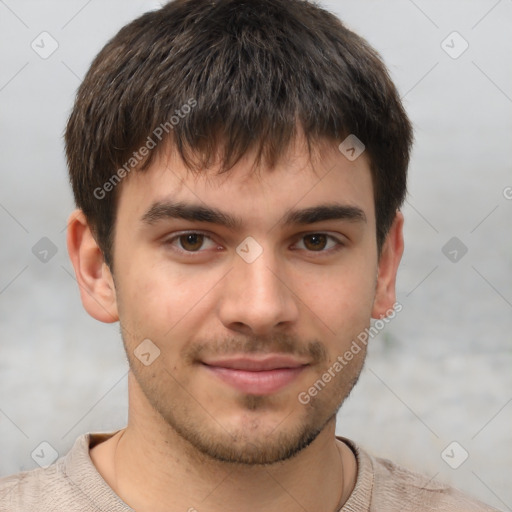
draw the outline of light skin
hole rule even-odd
[[[228,174],[217,176],[211,169],[196,177],[189,172],[173,149],[160,154],[146,171],[132,174],[122,183],[117,212],[112,273],[106,265],[82,212],[72,213],[68,230],[68,248],[78,281],[84,307],[91,316],[103,322],[119,321],[129,362],[129,418],[127,428],[90,450],[91,459],[104,479],[125,502],[139,512],[209,511],[299,511],[332,512],[345,502],[355,486],[357,465],[351,449],[335,437],[335,414],[357,380],[364,362],[365,347],[305,406],[297,396],[310,388],[370,323],[370,318],[382,318],[395,304],[395,278],[403,250],[403,216],[398,211],[379,258],[376,242],[376,224],[370,168],[365,155],[350,163],[332,143],[323,142],[311,159],[300,137],[274,169],[261,168],[259,173],[252,172],[253,154],[247,154]],[[233,379],[236,369],[224,367],[226,358],[241,358],[257,365],[278,355],[294,361],[294,370],[281,363],[258,375],[246,368]],[[142,341],[148,339],[161,352],[147,367],[133,354]],[[177,204],[203,208],[201,220],[173,216],[190,210],[176,208]],[[250,236],[257,244],[240,245]]]

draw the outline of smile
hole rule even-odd
[[[308,364],[288,356],[268,356],[263,358],[241,357],[236,357],[228,359],[207,361],[202,362],[205,369],[225,383],[243,393],[258,395],[268,395],[277,392],[292,382],[304,371]]]

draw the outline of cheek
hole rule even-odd
[[[351,264],[342,264],[338,266],[314,269],[306,274],[298,272],[293,278],[297,295],[313,314],[319,317],[329,329],[333,335],[343,337],[347,334],[363,329],[369,324],[375,295],[376,278],[377,266],[355,261]]]
[[[122,305],[119,312],[122,323],[139,337],[145,337],[163,340],[170,338],[178,339],[177,333],[183,333],[183,329],[192,322],[197,324],[205,315],[205,308],[208,301],[208,295],[214,293],[215,286],[220,277],[212,272],[186,272],[168,264],[147,265],[140,261],[133,260],[125,268],[119,270],[124,272],[120,289],[121,293],[119,297]]]

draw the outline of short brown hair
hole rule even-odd
[[[325,138],[339,143],[350,134],[355,134],[365,145],[372,172],[379,252],[398,209],[405,199],[407,171],[413,136],[410,122],[402,106],[399,95],[378,53],[362,38],[346,28],[336,16],[305,0],[176,0],[158,10],[147,13],[125,26],[107,43],[94,60],[79,90],[65,133],[66,151],[71,182],[77,206],[82,209],[109,266],[113,263],[112,245],[119,187],[114,186],[133,168],[146,169],[155,153],[163,144],[149,145],[165,127],[165,140],[173,143],[189,169],[198,170],[210,167],[215,157],[221,156],[221,172],[227,172],[251,149],[272,168],[302,129],[309,146]]]

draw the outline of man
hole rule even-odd
[[[365,359],[369,322],[396,314],[395,279],[403,248],[401,204],[405,198],[412,128],[379,55],[331,14],[302,0],[177,0],[126,25],[99,53],[80,88],[66,131],[66,148],[70,175],[78,210],[69,217],[68,246],[86,312],[101,322],[119,322],[129,364],[129,420],[126,428],[114,433],[82,435],[68,454],[51,466],[6,478],[0,482],[0,511],[214,512],[235,510],[252,511],[484,511],[493,509],[449,487],[372,456],[349,440],[335,437],[335,415],[357,381]]]

